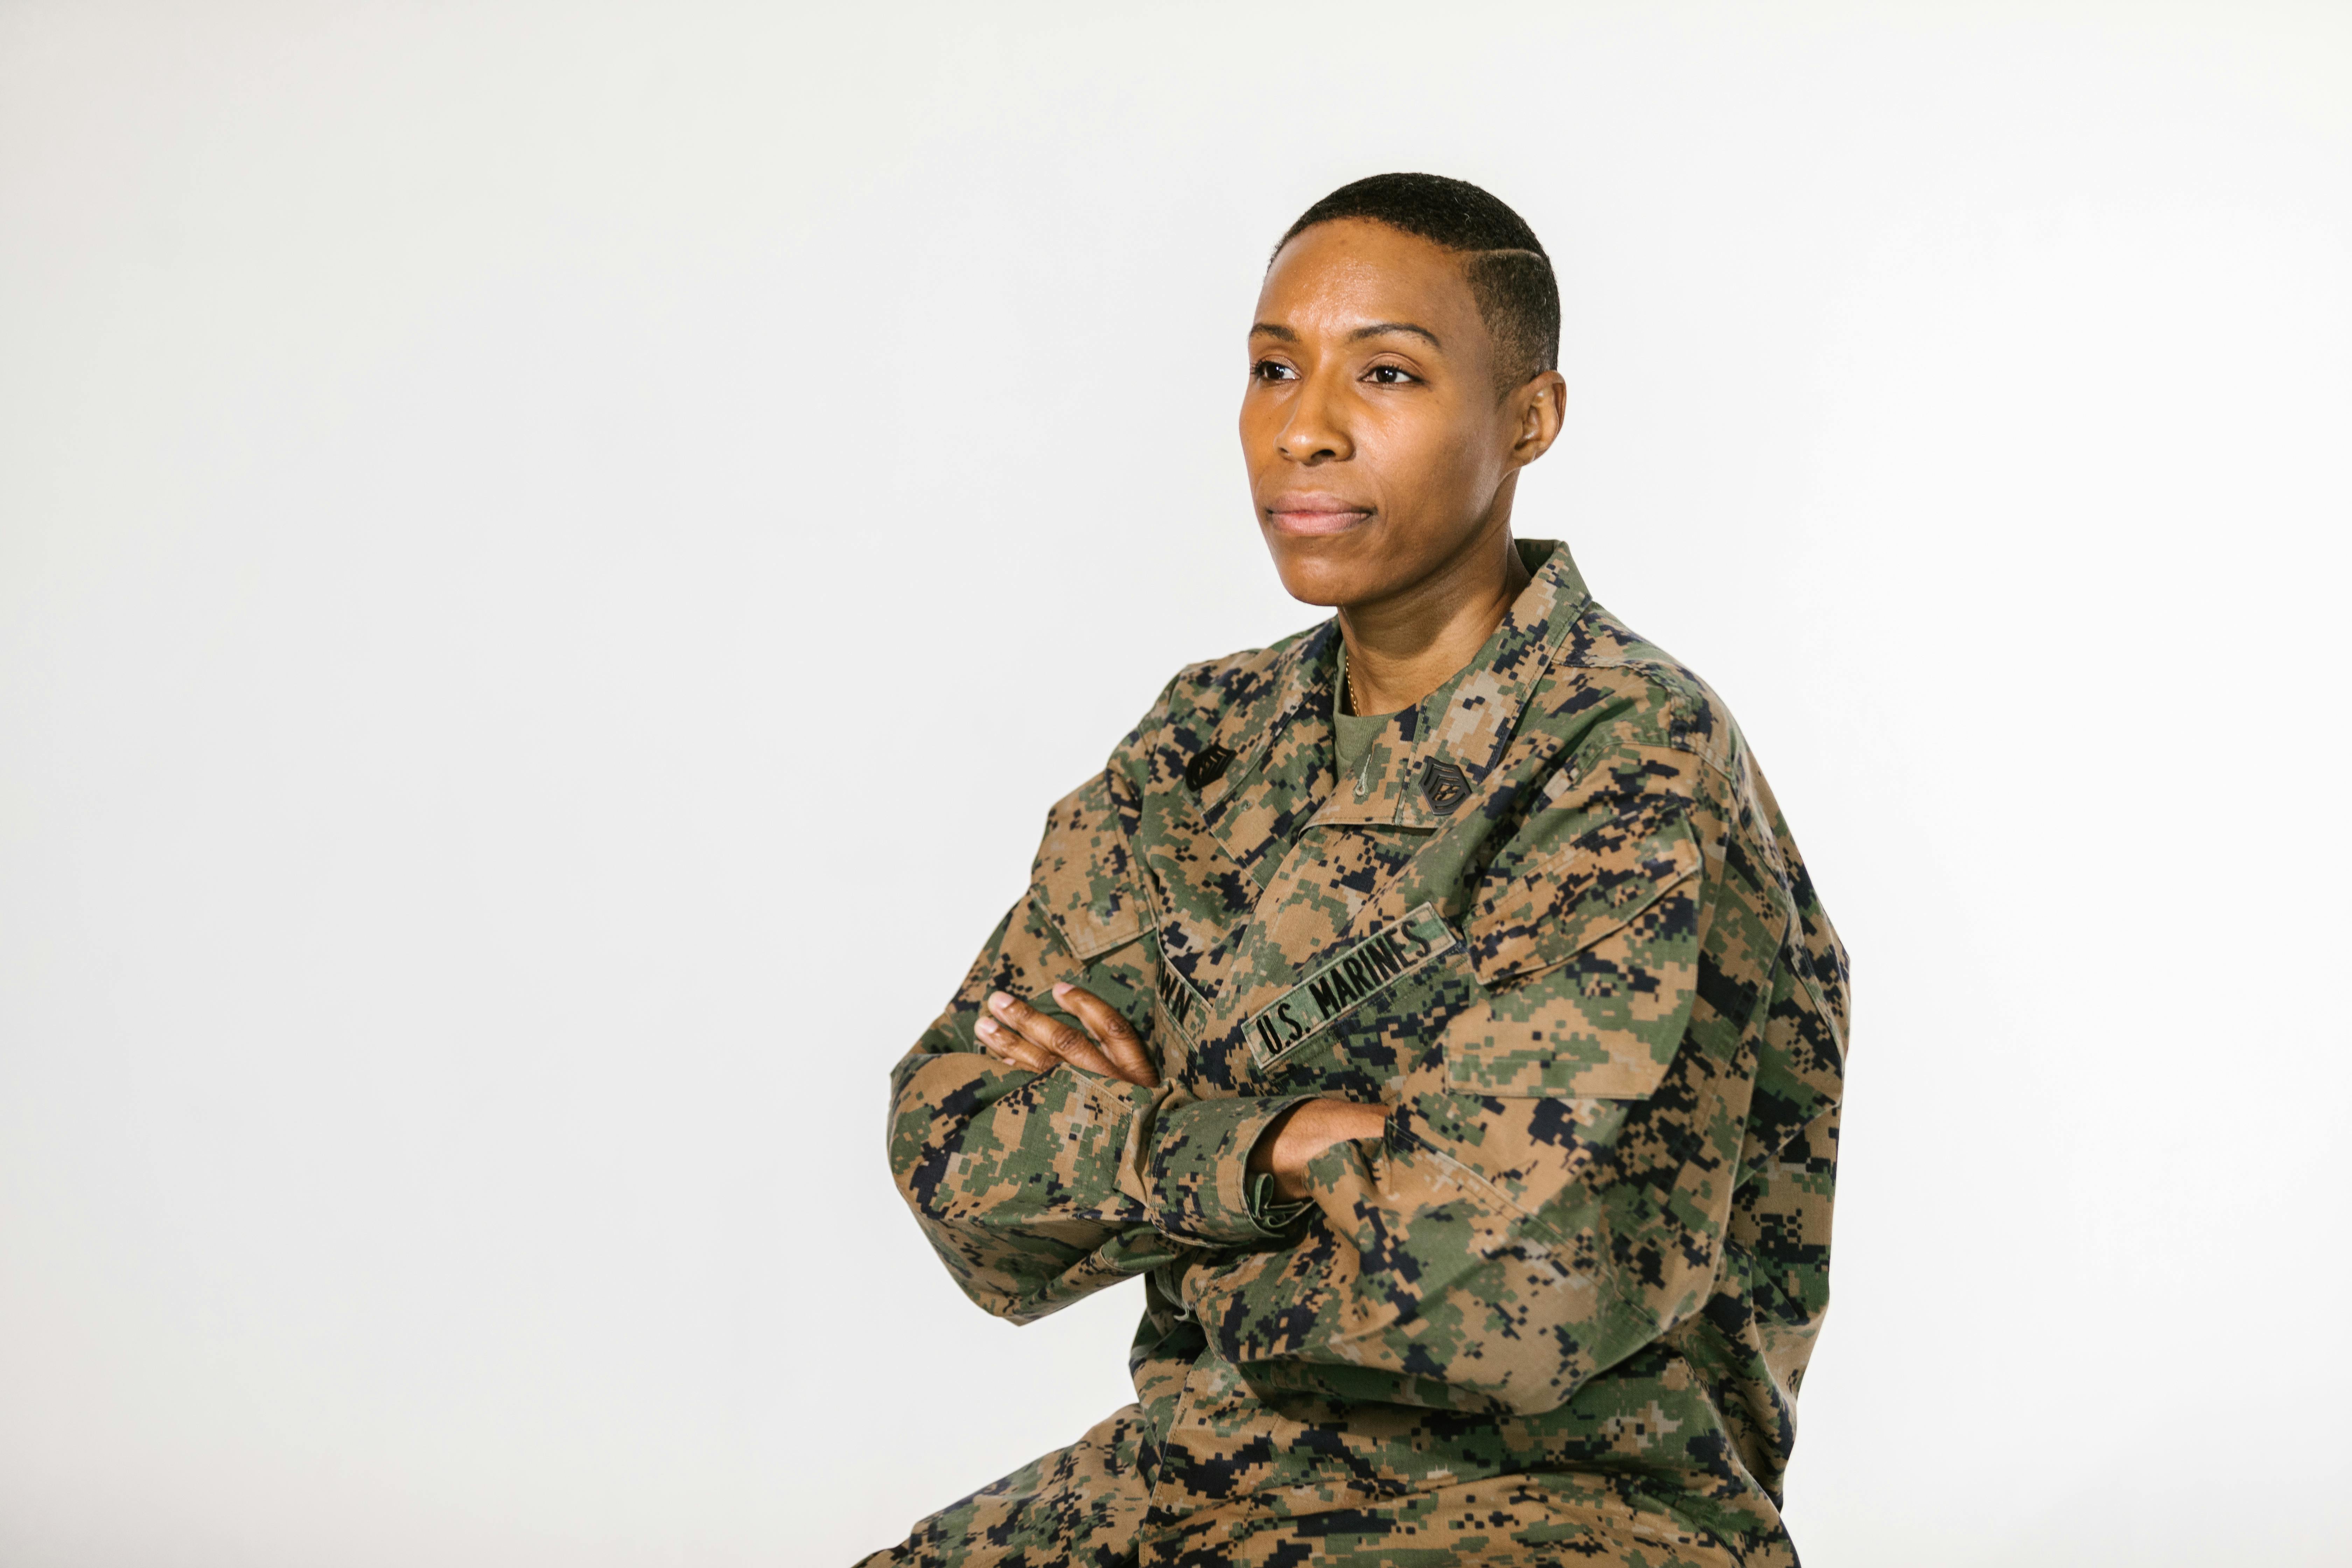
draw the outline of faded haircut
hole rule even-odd
[[[1494,346],[1498,393],[1508,393],[1539,372],[1557,368],[1560,312],[1557,280],[1547,254],[1531,228],[1512,208],[1482,188],[1464,181],[1418,172],[1377,174],[1343,185],[1310,206],[1283,235],[1275,254],[1303,231],[1320,223],[1350,218],[1369,219],[1419,237],[1463,256],[1465,279]]]

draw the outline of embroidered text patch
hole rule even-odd
[[[1253,1060],[1262,1068],[1270,1066],[1319,1033],[1364,1000],[1455,945],[1455,937],[1430,904],[1424,903],[1388,928],[1360,939],[1252,1016],[1249,1026]]]

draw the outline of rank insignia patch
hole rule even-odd
[[[1213,742],[1192,759],[1185,767],[1184,775],[1187,784],[1197,792],[1204,789],[1223,776],[1237,755],[1234,751],[1219,743]]]
[[[1469,782],[1458,765],[1432,757],[1425,761],[1421,786],[1425,798],[1432,808],[1442,814],[1449,815],[1472,793]]]

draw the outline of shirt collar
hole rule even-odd
[[[1313,818],[1315,824],[1380,824],[1427,829],[1441,826],[1478,788],[1503,756],[1523,710],[1573,624],[1591,595],[1563,542],[1530,540],[1517,542],[1532,576],[1486,643],[1462,670],[1419,703],[1398,713],[1373,742],[1360,767],[1339,780]],[[1337,646],[1322,650],[1320,686],[1327,704],[1331,700]],[[1316,643],[1338,644],[1335,621]]]

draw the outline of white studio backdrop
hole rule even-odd
[[[1123,1403],[1132,1287],[1016,1331],[963,1302],[891,1194],[880,1152],[886,1076],[1021,885],[1045,806],[1094,768],[1175,667],[1307,625],[1262,560],[1233,434],[1246,320],[1267,246],[1308,201],[1363,173],[1425,168],[1482,182],[1528,216],[1559,266],[1571,409],[1565,440],[1521,487],[1521,533],[1569,538],[1602,600],[1708,676],[1743,720],[1855,957],[1857,1005],[1832,1313],[1807,1390],[1789,1516],[1812,1565],[2341,1563],[2347,1265],[2343,599],[2352,479],[2352,12],[2338,5],[1318,6],[51,4],[0,3],[0,1563],[15,1568],[843,1563]]]

